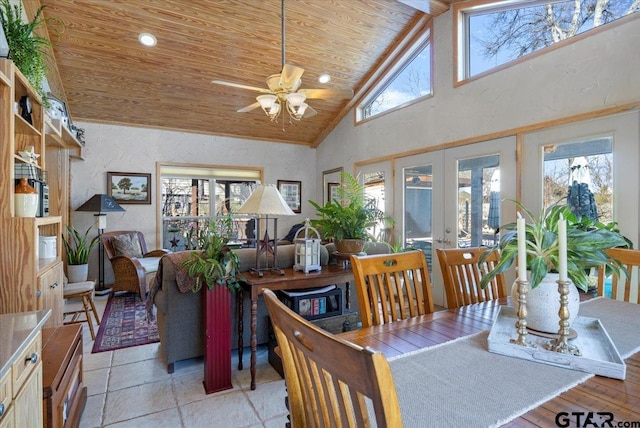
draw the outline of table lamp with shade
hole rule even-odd
[[[257,236],[260,237],[260,230],[259,221],[260,217],[264,216],[265,222],[265,231],[263,241],[258,240],[256,251],[256,267],[251,269],[250,272],[261,277],[266,270],[284,275],[282,270],[277,268],[277,216],[290,216],[295,215],[273,183],[266,185],[259,185],[240,208],[237,212],[237,214],[257,215]],[[273,216],[275,238],[272,245],[268,233],[268,224],[269,216]],[[260,262],[260,256],[266,252],[266,267],[261,267]],[[268,255],[273,254],[273,266],[269,268]]]
[[[78,211],[95,212],[94,216],[97,216],[98,232],[98,236],[100,237],[106,228],[107,224],[106,217],[108,212],[123,212],[125,211],[111,196],[104,194],[96,194],[75,210]],[[99,240],[98,246],[99,254],[99,281],[95,289],[96,294],[101,295],[108,293],[110,289],[106,289],[104,282],[104,247],[100,238]]]

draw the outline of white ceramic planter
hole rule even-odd
[[[84,264],[82,265],[67,265],[67,271],[68,279],[69,283],[74,283],[87,281],[88,275],[88,264]]]
[[[558,313],[560,306],[560,298],[557,281],[559,274],[549,273],[537,287],[527,292],[527,327],[539,331],[547,333],[557,333],[559,329],[559,317]],[[578,315],[580,298],[578,289],[571,283],[569,287],[568,304],[570,317],[568,322],[572,323]],[[517,310],[518,300],[518,289],[517,282],[514,282],[511,293],[514,308]]]

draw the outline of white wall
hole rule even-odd
[[[151,129],[90,123],[76,123],[80,128],[85,128],[86,144],[84,151],[84,161],[71,161],[71,223],[82,232],[96,220],[91,213],[73,211],[96,193],[107,193],[107,172],[132,172],[152,174],[152,205],[123,205],[127,212],[108,214],[107,231],[122,230],[139,230],[144,233],[149,249],[156,249],[156,166],[156,162],[264,167],[264,183],[276,184],[277,179],[302,181],[302,213],[292,217],[281,217],[278,222],[278,237],[284,237],[292,224],[302,221],[306,217],[313,217],[314,211],[307,201],[314,198],[315,168],[315,150],[305,146],[265,142]],[[97,253],[95,250],[90,263],[90,275],[97,277]],[[107,260],[105,272],[106,283],[110,283],[112,273]],[[267,120],[264,126],[270,126]]]
[[[317,170],[321,171],[342,166],[351,173],[356,162],[492,133],[574,115],[603,109],[640,100],[640,14],[636,13],[622,24],[579,41],[455,88],[453,86],[453,59],[452,14],[451,10],[435,19],[433,30],[434,71],[433,78],[434,97],[356,126],[351,112],[317,149]],[[315,179],[320,184],[321,177]]]

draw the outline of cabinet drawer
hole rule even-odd
[[[12,387],[14,393],[18,393],[25,381],[33,371],[37,367],[41,357],[40,353],[41,347],[41,332],[38,332],[37,336],[32,340],[12,365]],[[32,357],[34,361],[32,363]]]
[[[12,395],[11,370],[9,370],[3,377],[0,381],[0,423],[3,421],[9,410],[9,407],[12,400]]]

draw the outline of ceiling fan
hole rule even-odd
[[[291,119],[298,121],[303,118],[312,117],[318,113],[304,101],[308,99],[327,99],[332,98],[349,99],[353,97],[353,90],[349,89],[300,89],[301,83],[301,77],[304,72],[303,68],[285,63],[285,0],[282,0],[281,13],[282,27],[282,68],[280,73],[271,75],[266,80],[267,88],[262,88],[220,80],[211,80],[215,84],[251,90],[264,94],[256,97],[256,102],[239,110],[240,113],[249,112],[259,107],[275,122],[283,110],[287,111]]]

